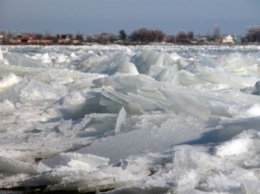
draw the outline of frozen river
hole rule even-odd
[[[217,193],[252,194],[260,193],[260,46],[166,46],[158,45],[125,47],[113,45],[107,46],[94,45],[90,46],[0,46],[0,189],[31,188],[41,188],[45,191],[68,190],[83,192],[103,192],[107,194],[130,193],[163,193],[194,194]]]

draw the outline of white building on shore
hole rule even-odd
[[[233,38],[232,35],[226,35],[228,36],[224,37],[222,42],[225,43],[229,43],[234,44],[235,43]]]

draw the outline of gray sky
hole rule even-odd
[[[45,33],[47,31],[51,33],[75,33],[97,34],[103,32],[108,32],[117,33],[121,28],[129,33],[141,27],[145,27],[153,29],[159,29],[169,34],[174,34],[179,31],[193,31],[197,34],[206,34],[213,31],[214,25],[219,25],[222,33],[245,34],[247,26],[260,25],[260,0],[0,0],[0,30],[35,32]]]

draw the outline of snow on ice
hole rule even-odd
[[[228,193],[243,194],[260,193],[260,67],[260,46],[166,46],[158,45],[125,47],[113,45],[107,46],[91,45],[93,46],[2,46],[0,52],[0,189],[34,188],[46,191],[69,191],[105,193],[109,194],[126,193],[193,193],[197,194],[208,193]]]

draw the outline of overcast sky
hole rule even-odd
[[[256,25],[260,25],[260,0],[0,0],[0,30],[35,32],[45,33],[46,31],[52,33],[75,33],[97,34],[103,32],[108,32],[117,33],[121,28],[129,33],[141,27],[155,29],[159,29],[169,34],[174,34],[179,31],[194,31],[195,34],[206,34],[212,32],[215,25],[220,25],[221,33],[244,34],[248,26]]]

